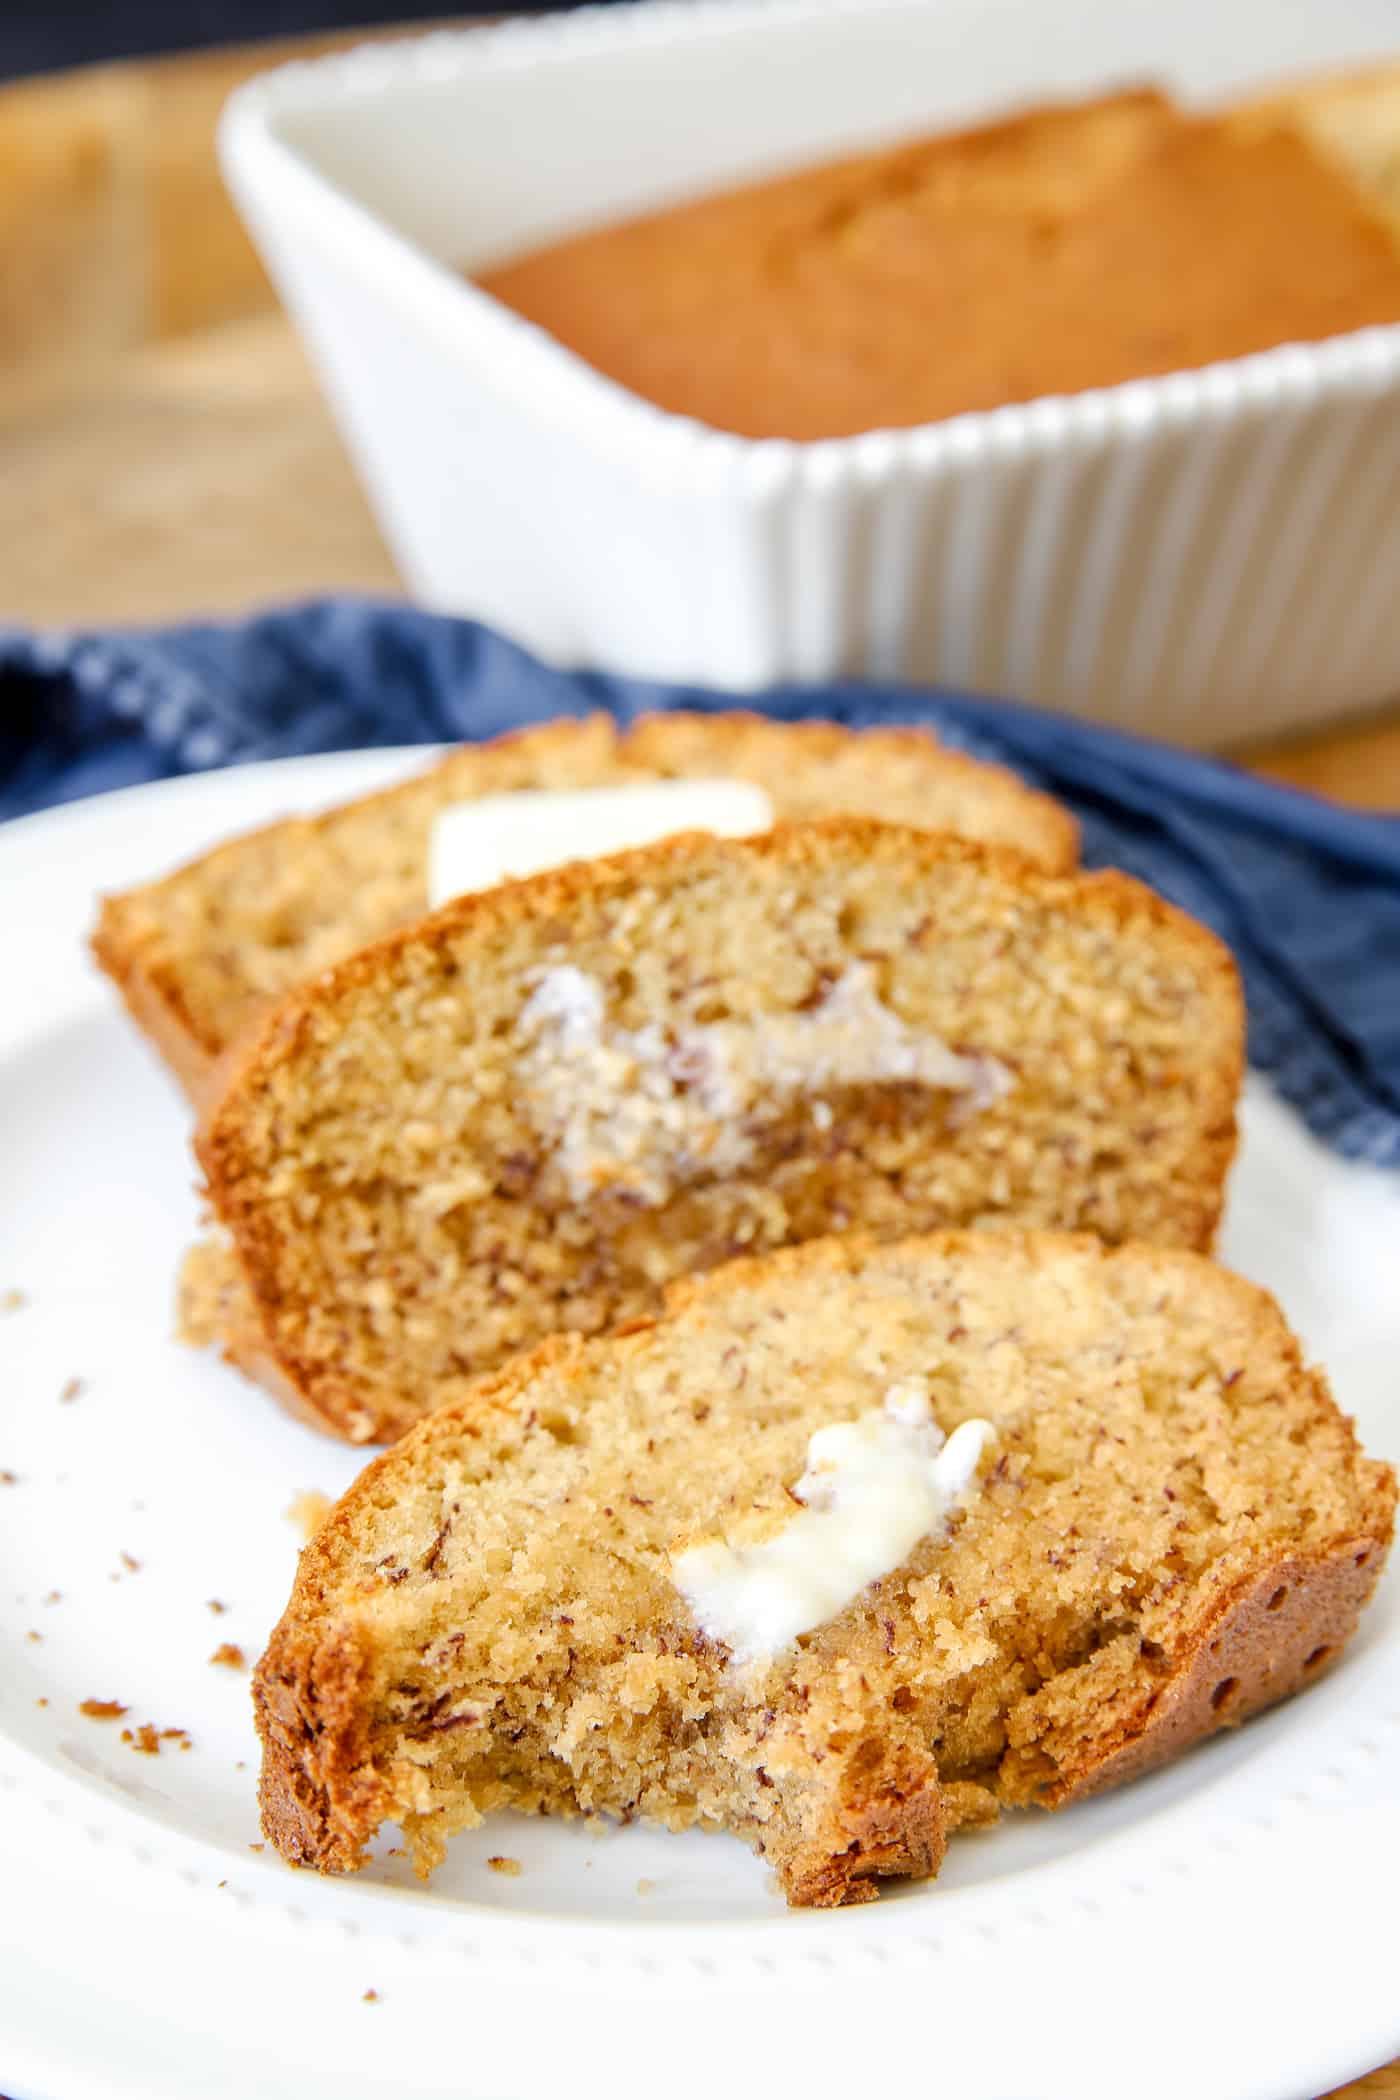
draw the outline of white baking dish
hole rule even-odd
[[[1051,0],[658,0],[385,45],[271,73],[234,96],[221,141],[229,180],[307,342],[409,585],[427,604],[480,616],[548,658],[733,688],[847,676],[943,683],[1023,697],[1182,741],[1217,744],[1361,709],[1400,694],[1400,326],[1283,349],[1199,371],[892,432],[811,444],[743,440],[661,412],[608,381],[456,273],[583,224],[835,151],[1014,105],[1151,76],[1196,97],[1257,89],[1282,72],[1379,57],[1400,42],[1393,0]]]

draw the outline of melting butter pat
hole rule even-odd
[[[456,897],[560,866],[658,842],[682,832],[699,831],[724,836],[747,836],[771,829],[775,812],[767,795],[749,782],[721,779],[649,780],[630,785],[565,791],[523,791],[472,798],[449,807],[435,821],[430,846],[429,903],[434,910]]]
[[[654,1021],[632,1030],[608,1021],[604,985],[570,963],[542,972],[520,1018],[529,1046],[520,1066],[523,1096],[541,1137],[554,1146],[555,1178],[570,1202],[582,1203],[607,1190],[626,1190],[634,1202],[663,1205],[676,1188],[703,1176],[742,1174],[760,1149],[759,1120],[767,1106],[807,1095],[814,1129],[827,1131],[836,1119],[821,1090],[909,1081],[956,1094],[949,1124],[960,1123],[988,1108],[1013,1086],[1011,1072],[984,1053],[959,1053],[928,1032],[913,1028],[882,1000],[873,967],[856,961],[830,984],[815,1005],[700,1024],[679,1018],[669,1029]]]
[[[995,1433],[991,1424],[974,1418],[960,1424],[947,1439],[932,1418],[926,1382],[912,1378],[890,1388],[881,1407],[816,1431],[809,1439],[806,1469],[791,1492],[803,1506],[776,1531],[752,1543],[732,1544],[724,1538],[702,1541],[672,1558],[671,1575],[704,1633],[728,1646],[736,1663],[764,1659],[836,1615],[872,1582],[898,1568],[923,1538],[945,1531],[949,1518],[973,1485],[983,1448]]]

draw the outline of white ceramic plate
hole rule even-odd
[[[1400,1582],[1389,1579],[1345,1661],[1308,1696],[1131,1789],[1054,1818],[1029,1816],[955,1845],[941,1880],[847,1913],[788,1915],[744,1847],[720,1838],[497,1821],[457,1845],[433,1887],[420,1890],[389,1849],[350,1883],[293,1874],[256,1845],[255,1748],[244,1675],[207,1661],[223,1640],[255,1657],[289,1590],[298,1536],[282,1513],[301,1491],[342,1489],[361,1460],[284,1418],[255,1389],[170,1341],[172,1274],[198,1222],[184,1106],[126,1022],[81,947],[98,891],[145,877],[224,833],[373,786],[423,757],[380,753],[258,767],[100,799],[0,831],[0,1292],[25,1296],[0,1321],[0,1514],[0,2089],[18,2100],[315,2100],[316,2095],[521,2100],[558,2095],[836,2094],[910,2077],[956,2100],[1304,2100],[1400,2050],[1393,1925],[1400,1861]],[[1400,1456],[1395,1297],[1400,1189],[1324,1154],[1257,1082],[1251,1088],[1225,1253],[1276,1291],[1378,1453]],[[187,1729],[149,1757],[120,1742],[121,1726]],[[80,1701],[124,1703],[125,1723],[81,1717]],[[492,1852],[521,1861],[516,1878],[488,1869]]]

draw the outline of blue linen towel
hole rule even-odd
[[[1236,954],[1250,1010],[1250,1056],[1320,1136],[1345,1154],[1400,1169],[1400,817],[1355,813],[1251,778],[1224,764],[1028,708],[945,693],[852,684],[773,689],[754,699],[545,667],[485,627],[400,606],[335,599],[274,611],[239,624],[193,624],[160,630],[42,636],[0,630],[0,819],[103,790],[234,762],[369,746],[482,738],[558,715],[606,709],[624,721],[651,709],[756,706],[781,721],[820,715],[853,725],[912,722],[931,725],[948,743],[1006,764],[1071,805],[1082,823],[1086,863],[1123,867],[1214,928]]]

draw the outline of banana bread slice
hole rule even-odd
[[[827,1906],[873,1896],[875,1877],[935,1874],[950,1830],[1029,1803],[1057,1807],[1144,1771],[1311,1682],[1351,1635],[1391,1540],[1396,1481],[1370,1460],[1268,1296],[1198,1256],[1055,1234],[947,1234],[879,1246],[851,1236],[732,1266],[673,1292],[666,1317],[620,1336],[556,1339],[462,1393],[364,1471],[303,1554],[290,1602],[255,1675],[264,1831],[291,1862],[353,1871],[382,1821],[401,1821],[424,1873],[452,1833],[503,1807],[542,1813],[598,1812],[735,1831],[770,1861],[791,1903]],[[819,1438],[916,1388],[943,1433],[981,1417],[991,1438],[957,1510],[818,1622],[770,1651],[739,1660],[688,1604],[680,1576],[695,1538],[781,1535]]]
[[[289,819],[230,841],[161,880],[105,899],[92,942],[97,961],[118,986],[130,1011],[194,1099],[199,1100],[217,1059],[239,1033],[287,989],[428,910],[429,847],[434,821],[447,807],[477,795],[527,789],[581,789],[666,777],[727,777],[750,780],[767,791],[779,818],[851,812],[1014,846],[1050,869],[1067,870],[1078,860],[1073,817],[1052,799],[1028,789],[1010,773],[947,749],[918,728],[852,731],[827,722],[787,725],[738,714],[645,718],[624,734],[602,714],[460,748],[409,782],[311,818]]]
[[[468,897],[359,954],[288,999],[243,1050],[196,1140],[211,1204],[233,1252],[200,1255],[189,1324],[222,1329],[234,1358],[327,1428],[357,1441],[397,1436],[456,1379],[488,1370],[557,1329],[589,1332],[654,1311],[665,1283],[737,1256],[854,1227],[892,1238],[956,1223],[1054,1225],[1193,1247],[1210,1245],[1233,1147],[1244,1021],[1234,965],[1214,937],[1121,874],[1051,876],[993,848],[840,817],[741,840],[692,836]]]

